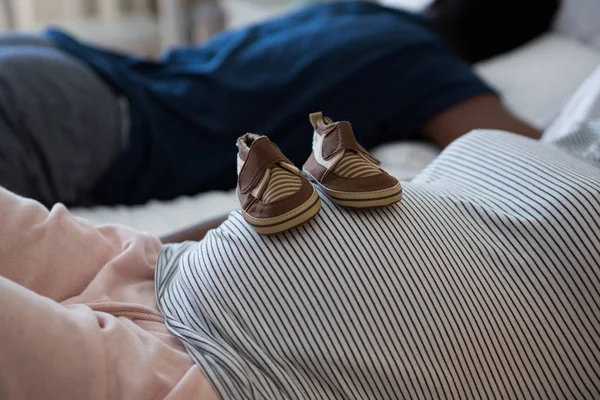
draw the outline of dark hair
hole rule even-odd
[[[446,38],[458,56],[472,63],[486,59],[511,50],[535,38],[550,29],[560,4],[561,0],[437,0],[427,9],[432,21],[441,34]]]

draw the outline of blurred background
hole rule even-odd
[[[312,2],[312,0],[0,0],[0,31],[12,30],[37,31],[46,26],[51,25],[59,26],[82,39],[111,48],[139,53],[148,56],[156,56],[164,49],[173,45],[192,43],[200,43],[214,34],[226,29],[239,27],[257,22]],[[417,9],[428,0],[389,0],[390,3]]]

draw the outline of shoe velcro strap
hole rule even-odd
[[[324,159],[326,160],[343,150],[352,150],[364,155],[376,165],[380,165],[381,162],[369,154],[367,150],[357,142],[353,133],[350,123],[346,122],[340,122],[335,124],[335,126],[331,131],[327,132],[323,140],[322,153]]]
[[[241,193],[248,193],[257,184],[267,169],[278,163],[283,162],[291,163],[283,154],[278,147],[266,138],[262,138],[255,141],[251,147],[239,175],[239,185]]]

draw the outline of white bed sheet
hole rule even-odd
[[[502,93],[508,106],[526,121],[540,128],[547,128],[558,116],[562,108],[584,80],[600,63],[600,53],[573,40],[549,34],[522,49],[477,66],[477,70],[488,82]],[[117,223],[127,225],[136,229],[160,235],[192,225],[204,219],[228,212],[238,207],[237,199],[233,190],[228,192],[211,192],[189,197],[183,197],[167,202],[152,201],[143,206],[125,207],[100,207],[70,210],[76,215],[89,220],[94,224]],[[373,154],[382,161],[382,166],[393,175],[402,180],[410,180],[437,156],[438,151],[434,146],[422,143],[392,143],[374,150]]]
[[[226,213],[239,207],[235,191],[226,192],[209,192],[190,197],[184,196],[174,200],[162,202],[152,201],[142,206],[97,207],[87,209],[81,208],[70,210],[76,215],[90,221],[94,224],[117,223],[122,224],[158,235],[165,234],[189,226],[207,218]],[[384,168],[399,179],[408,180],[415,176],[425,166],[437,156],[438,151],[435,146],[422,143],[413,144],[403,143],[394,143],[374,150],[373,154],[381,160]]]

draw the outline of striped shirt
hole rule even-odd
[[[171,331],[183,340],[188,350],[223,399],[333,399],[468,398],[600,398],[600,127],[589,124],[552,145],[497,131],[475,131],[456,141],[411,183],[404,183],[404,200],[398,205],[382,209],[350,210],[339,208],[322,193],[322,211],[310,222],[291,231],[268,237],[255,233],[235,211],[221,227],[210,232],[203,241],[166,246],[159,257],[156,275],[158,301]]]

